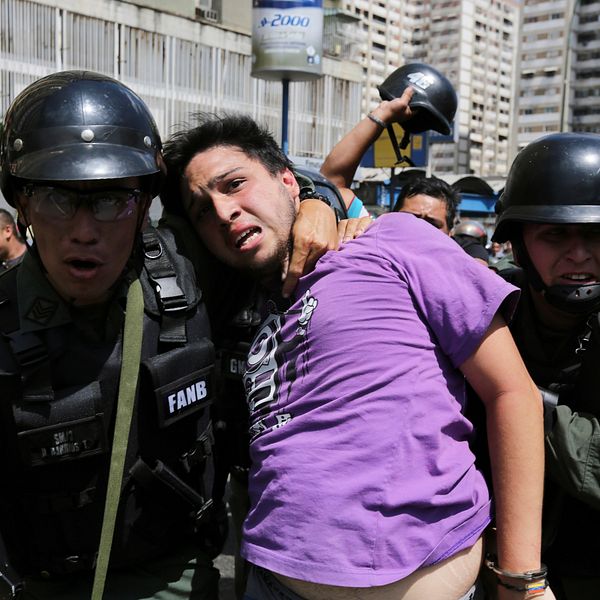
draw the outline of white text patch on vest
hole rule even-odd
[[[200,400],[204,399],[207,395],[206,380],[201,380],[186,387],[168,396],[169,414],[173,414],[184,409],[188,406]]]

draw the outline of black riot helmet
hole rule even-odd
[[[9,203],[14,206],[14,179],[45,182],[60,181],[78,181],[141,177],[147,192],[157,195],[163,169],[161,141],[154,119],[144,102],[124,84],[107,76],[86,71],[63,71],[39,79],[29,86],[14,100],[6,114],[3,134],[0,143],[0,189]]]
[[[587,313],[600,307],[600,284],[590,284],[578,286],[545,286],[530,259],[522,240],[521,225],[525,223],[558,224],[585,224],[600,223],[600,135],[580,133],[559,133],[543,137],[529,144],[516,157],[510,169],[505,187],[495,209],[499,215],[492,240],[498,242],[511,241],[515,255],[521,266],[527,273],[534,288],[542,292],[549,303],[565,311],[575,313]]]
[[[382,100],[391,100],[400,96],[408,86],[413,88],[414,94],[410,102],[410,107],[420,109],[416,115],[402,124],[403,129],[409,133],[417,133],[429,130],[434,130],[446,135],[450,134],[452,124],[457,108],[457,95],[450,81],[438,71],[429,65],[422,63],[411,63],[397,69],[378,87]]]
[[[463,236],[468,236],[476,239],[485,247],[487,243],[487,232],[484,226],[480,222],[473,220],[469,220],[467,221],[462,221],[453,228],[453,235],[456,236],[462,235]]]

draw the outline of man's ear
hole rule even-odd
[[[28,217],[28,206],[27,201],[19,197],[15,197],[15,208],[17,209],[17,213],[15,217],[16,225],[18,234],[19,234],[22,241],[29,245],[28,238],[33,240],[34,236],[33,230],[31,226],[31,222]]]
[[[522,255],[523,249],[521,246],[517,245],[516,249],[513,245],[513,261],[516,265],[520,267],[521,263],[520,259]]]
[[[294,175],[290,169],[287,168],[282,171],[281,176],[281,180],[284,185],[290,192],[295,201],[299,195],[300,189],[299,185]]]
[[[138,228],[142,231],[151,224],[149,216],[150,207],[154,199],[150,199],[145,201],[145,205],[138,216]]]
[[[17,210],[16,221],[26,228],[30,226],[31,224],[28,213],[28,202],[25,198],[17,197],[15,199],[15,206]]]

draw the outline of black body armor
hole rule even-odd
[[[217,346],[218,396],[214,412],[215,440],[221,468],[217,469],[216,488],[225,490],[226,478],[229,473],[241,483],[247,485],[250,464],[249,449],[249,414],[243,380],[249,349],[257,329],[263,319],[261,312],[264,304],[264,299],[255,286],[242,307],[219,330],[214,340]]]
[[[14,364],[0,364],[0,386],[3,391],[0,416],[3,487],[0,526],[12,562],[24,574],[61,574],[94,568],[103,517],[121,366],[122,326],[116,339],[82,335],[86,319],[30,332],[19,321],[17,281],[18,267],[0,278],[0,327],[5,358],[12,356]],[[219,541],[211,538],[215,508],[211,485],[202,482],[206,471],[211,471],[212,437],[209,409],[213,399],[214,354],[206,312],[196,285],[191,263],[176,252],[171,232],[150,229],[144,233],[144,265],[140,273],[145,305],[142,358],[111,556],[111,567],[133,564],[171,551],[192,538],[215,556],[220,550]]]

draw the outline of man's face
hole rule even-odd
[[[546,286],[559,285],[570,285],[577,286],[600,282],[600,224],[578,225],[546,224],[524,224],[523,229],[523,240],[530,258],[539,275]]]
[[[449,236],[449,230],[447,226],[447,205],[443,200],[424,194],[416,194],[405,199],[402,207],[398,212],[407,212],[425,220]]]
[[[62,298],[78,306],[97,304],[104,302],[110,297],[112,287],[120,277],[132,252],[139,223],[145,212],[149,203],[146,198],[132,204],[119,220],[101,221],[96,219],[84,195],[74,215],[69,218],[60,218],[42,208],[35,210],[36,196],[29,197],[21,193],[19,199],[23,215],[27,222],[32,227],[36,246],[50,282]],[[51,184],[59,189],[74,190],[84,194],[120,190],[133,190],[139,188],[140,181],[136,178],[83,182],[58,182]],[[95,197],[100,199],[103,193]]]
[[[299,205],[299,187],[292,173],[287,169],[274,176],[259,161],[249,157],[238,148],[230,146],[217,146],[195,155],[186,168],[182,182],[182,190],[184,206],[196,231],[209,250],[225,263],[235,268],[255,271],[262,277],[277,273],[288,254],[291,230]]]

